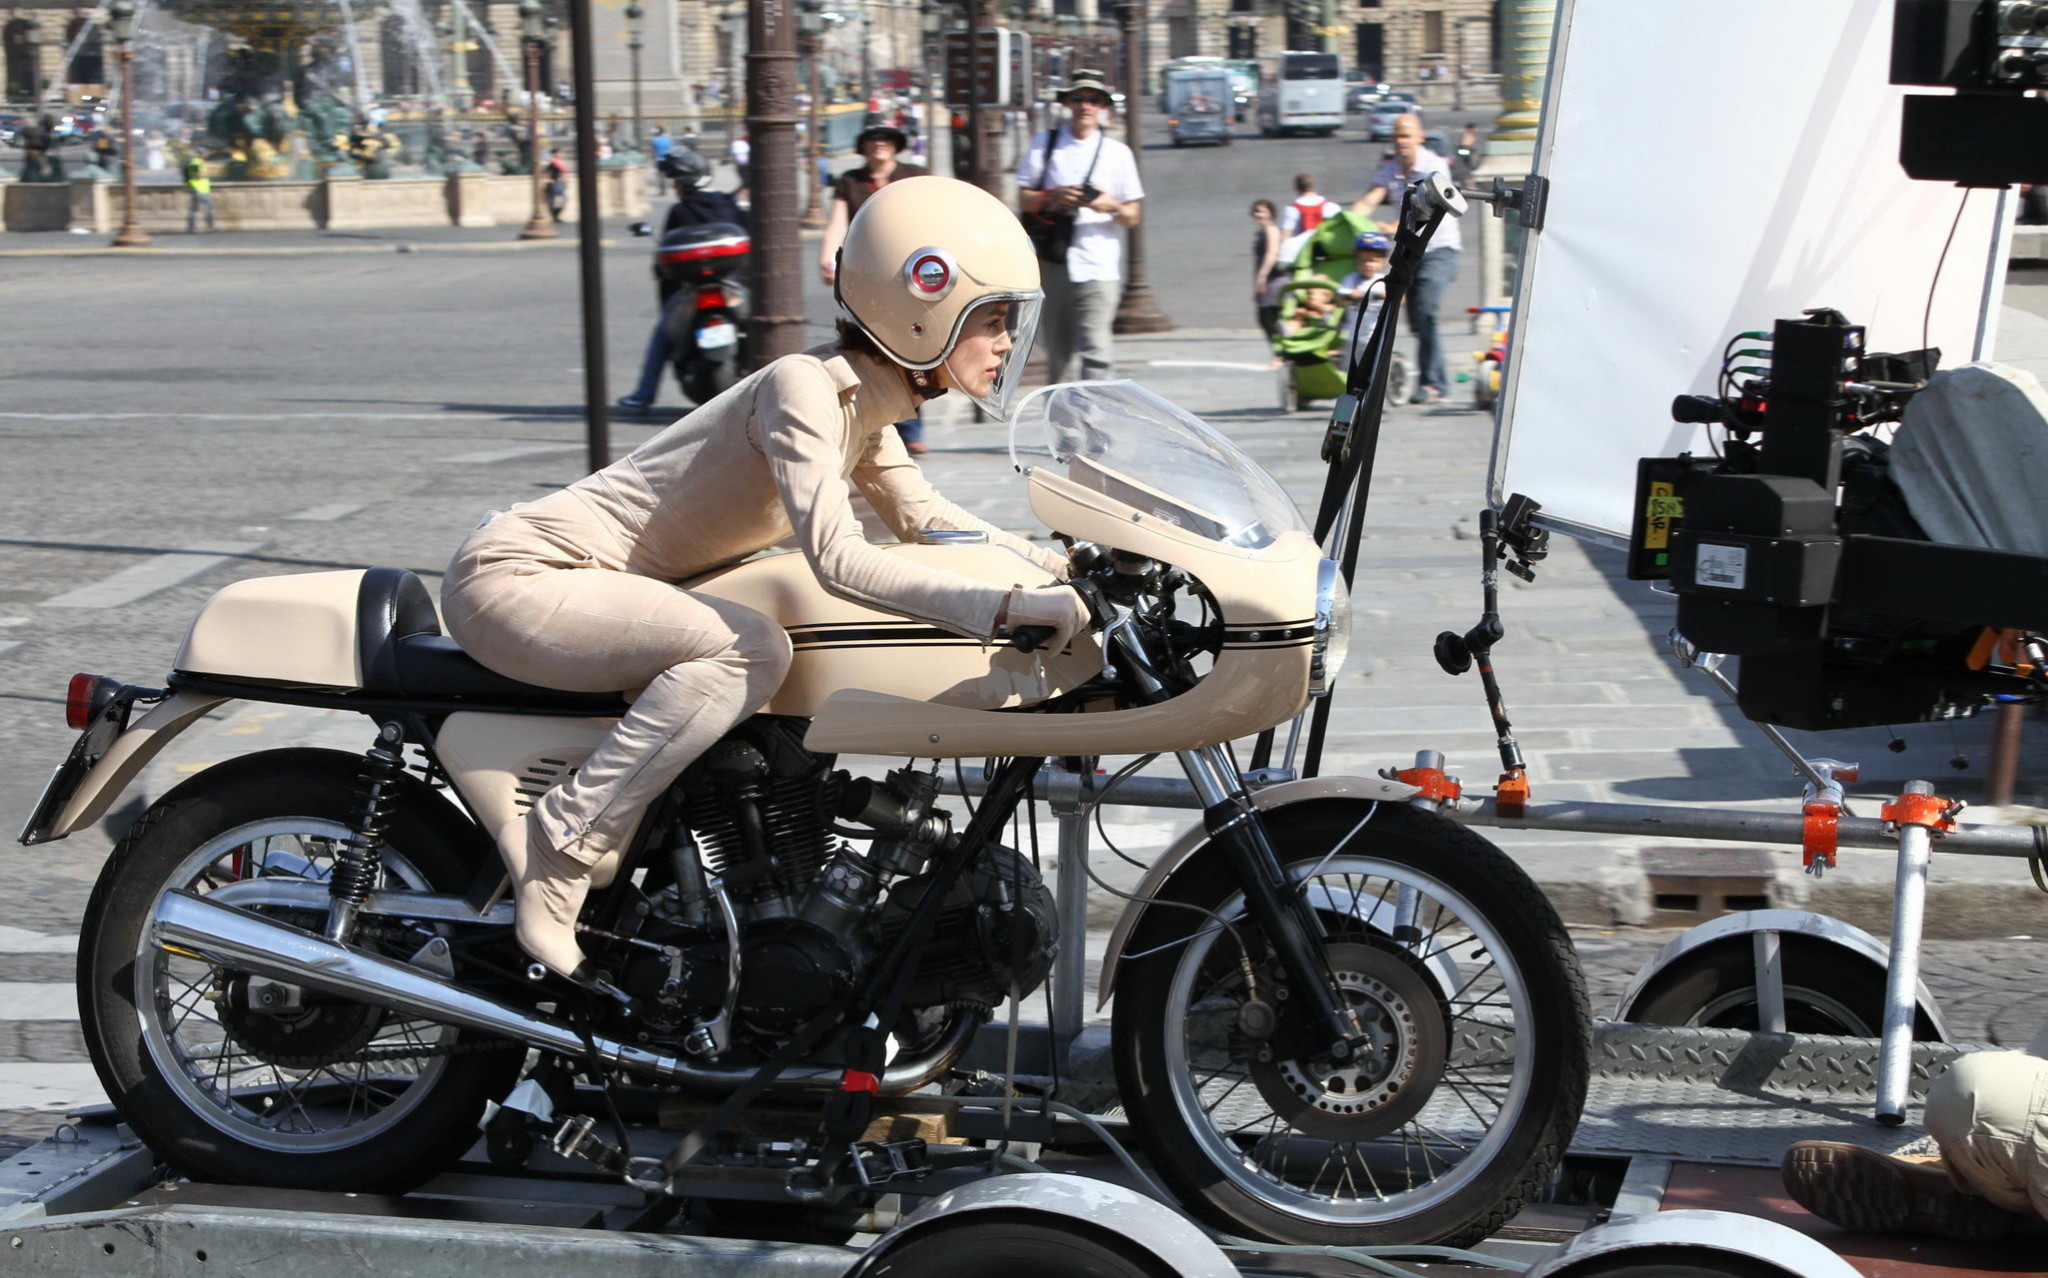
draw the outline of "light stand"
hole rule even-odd
[[[139,225],[137,213],[136,170],[134,155],[132,44],[135,8],[131,0],[116,0],[108,6],[107,28],[116,43],[121,75],[121,117],[122,143],[120,154],[123,172],[124,208],[122,229],[112,243],[114,247],[133,248],[153,247],[153,241]]]
[[[625,8],[624,15],[628,22],[628,43],[631,79],[631,138],[636,149],[642,146],[642,97],[641,54],[643,47],[643,31],[644,7],[635,0]]]
[[[528,141],[531,214],[529,221],[518,236],[521,241],[558,238],[545,205],[541,173],[544,161],[539,88],[539,55],[547,36],[539,0],[522,0],[519,6],[528,95]]]

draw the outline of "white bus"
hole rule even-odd
[[[1257,119],[1262,134],[1269,137],[1301,132],[1334,135],[1345,122],[1345,85],[1337,56],[1331,53],[1292,51],[1262,57]]]

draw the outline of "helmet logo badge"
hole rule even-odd
[[[903,274],[913,296],[922,301],[938,301],[950,293],[956,281],[958,270],[950,253],[935,247],[927,247],[913,252],[905,263]]]

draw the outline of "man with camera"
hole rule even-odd
[[[1022,219],[1039,257],[1044,298],[1039,344],[1046,354],[1049,382],[1113,377],[1111,326],[1121,295],[1122,242],[1116,228],[1137,225],[1143,193],[1135,158],[1127,145],[1108,136],[1101,125],[1112,100],[1103,72],[1079,68],[1057,98],[1071,113],[1064,126],[1034,135],[1022,154],[1016,175]]]

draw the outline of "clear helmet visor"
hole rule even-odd
[[[1020,385],[1037,333],[1043,294],[999,295],[984,299],[963,313],[953,346],[943,361],[947,382],[995,419],[1007,421],[1020,396]]]

